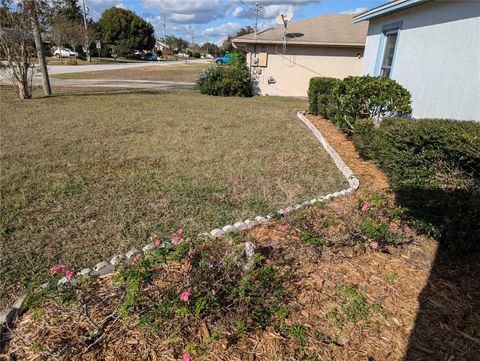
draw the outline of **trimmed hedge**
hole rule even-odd
[[[249,97],[253,96],[253,89],[249,69],[244,65],[236,62],[232,64],[221,66],[213,66],[206,69],[197,77],[196,88],[203,94],[218,96],[234,96]]]
[[[381,168],[387,173],[398,203],[405,208],[407,215],[416,229],[433,235],[449,250],[459,251],[466,250],[479,245],[480,235],[480,124],[475,122],[430,119],[426,120],[409,120],[392,118],[383,120],[378,128],[374,125],[372,120],[360,120],[356,124],[353,140],[357,149],[362,156],[376,160]]]
[[[355,131],[355,122],[360,119],[369,118],[373,119],[377,122],[384,118],[395,116],[408,116],[412,113],[411,102],[411,94],[394,80],[389,78],[365,76],[349,76],[332,89],[332,101],[334,101],[335,114],[332,119],[341,129],[349,133]]]
[[[411,101],[411,96],[409,92],[395,81],[389,78],[365,76],[350,76],[342,80],[331,78],[311,78],[309,89],[309,110],[311,114],[321,115],[330,119],[348,134],[353,133],[355,129],[355,124],[358,119],[371,118],[377,121],[384,118],[394,116],[409,116],[412,110],[410,105]]]
[[[308,94],[309,104],[309,112],[313,114],[322,116],[327,117],[332,113],[330,105],[332,102],[332,90],[335,85],[342,81],[339,79],[327,77],[315,77],[310,79],[309,86]]]

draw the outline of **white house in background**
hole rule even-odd
[[[411,92],[412,98],[413,118],[444,118],[480,121],[480,1],[476,0],[395,0],[355,16],[353,22],[358,23],[368,20],[369,24],[362,69],[363,74],[389,77],[395,80]]]

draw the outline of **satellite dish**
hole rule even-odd
[[[278,16],[277,16],[275,20],[277,24],[282,25],[286,27],[288,22],[293,18],[293,12],[289,11],[285,14],[281,14]]]

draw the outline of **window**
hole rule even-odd
[[[385,45],[382,63],[380,71],[380,76],[385,77],[390,77],[394,56],[395,49],[398,36],[398,29],[392,30],[385,33]]]

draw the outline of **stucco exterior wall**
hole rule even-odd
[[[257,45],[257,53],[266,52],[268,55],[266,67],[252,67],[252,73],[257,93],[264,95],[297,96],[302,97],[307,97],[309,79],[316,76],[325,76],[330,77],[343,78],[349,75],[360,75],[362,63],[363,48],[352,48],[303,46],[293,45],[288,46],[284,55],[283,50],[281,45]],[[251,45],[247,47],[247,64],[250,65],[251,57],[253,49]],[[276,83],[268,84],[268,77],[273,77]]]
[[[476,1],[433,1],[385,16],[370,21],[362,70],[363,74],[375,75],[375,66],[382,56],[378,56],[383,26],[398,22],[403,22],[400,29],[395,52],[391,78],[397,81],[412,93],[413,118],[444,118],[480,121],[480,4]]]

